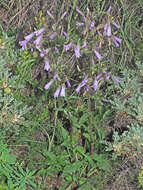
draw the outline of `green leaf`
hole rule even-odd
[[[3,152],[1,158],[3,161],[8,163],[9,164],[14,164],[16,160],[16,156],[8,153],[9,152]]]

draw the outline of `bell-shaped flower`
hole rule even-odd
[[[84,17],[84,13],[82,11],[81,12],[77,6],[76,8],[76,12],[80,14],[80,15]]]
[[[104,31],[107,36],[110,37],[111,35],[111,26],[109,21],[105,24],[104,29]]]
[[[68,37],[67,31],[66,33],[64,30],[63,35],[66,37]]]
[[[24,37],[25,40],[27,41],[31,40],[34,35],[35,35],[33,31],[32,33]]]
[[[60,93],[61,87],[58,87],[56,90],[55,94],[54,92],[54,98],[58,98],[58,97]]]
[[[95,79],[92,86],[94,89],[96,91],[98,87],[98,82],[96,77]]]
[[[81,56],[80,51],[80,45],[78,43],[77,45],[74,49],[75,54],[76,58],[79,58]]]
[[[110,5],[107,11],[107,14],[109,14],[112,8],[112,6]]]
[[[50,36],[50,39],[54,39],[55,38],[55,34],[53,32]]]
[[[58,73],[57,75],[56,73],[53,78],[54,78],[54,80],[58,79],[59,77]]]
[[[118,30],[120,27],[117,23],[113,21],[112,23]]]
[[[65,97],[65,87],[64,84],[61,88],[60,96]]]
[[[44,70],[49,71],[50,67],[49,62],[50,61],[46,60],[44,62],[45,66],[44,64]]]
[[[104,71],[103,73],[106,80],[108,80],[110,78],[110,74],[108,72]]]
[[[54,19],[53,15],[47,10],[47,12],[48,16],[49,16],[53,19]]]
[[[94,52],[96,56],[99,60],[101,60],[105,57],[103,56],[101,56],[95,49]]]
[[[119,48],[120,43],[121,45],[122,39],[115,36],[111,37],[113,38],[113,41],[117,48],[118,46]]]
[[[71,86],[71,85],[69,81],[70,80],[66,80],[66,82],[69,89]]]
[[[49,80],[51,81],[47,83],[44,87],[45,91],[46,89],[47,91],[52,84],[53,82],[53,80]]]
[[[88,81],[87,76],[86,75],[85,77],[81,83],[80,83],[76,89],[76,92],[79,93],[80,89],[84,86],[85,86]]]
[[[78,22],[77,20],[76,25],[78,27],[84,26],[84,23],[82,22]]]
[[[68,44],[64,45],[64,48],[67,52],[72,46],[72,42],[71,42]]]
[[[34,45],[35,45],[37,49],[39,49],[41,45],[40,44],[42,37],[42,35],[40,35],[40,37],[39,35],[35,41],[34,40]]]
[[[89,28],[91,31],[93,29],[95,25],[95,21],[92,21]]]
[[[113,79],[115,82],[120,83],[120,81],[117,77],[113,77]]]
[[[82,45],[82,48],[86,47],[87,45],[86,41],[84,41]]]
[[[26,45],[28,41],[26,40],[22,40],[24,41],[19,41],[19,44],[22,48],[22,50],[25,50]]]
[[[34,32],[36,35],[37,36],[41,35],[45,30],[45,28],[40,28],[42,29],[37,30]]]

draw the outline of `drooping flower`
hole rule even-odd
[[[111,102],[109,100],[104,98],[103,101],[107,103]]]
[[[122,39],[115,36],[113,36],[113,41],[117,48],[118,46],[119,48],[120,43],[121,45]]]
[[[72,46],[72,42],[71,42],[68,44],[64,45],[64,48],[67,52]]]
[[[53,15],[47,10],[47,14],[53,19],[54,19]]]
[[[106,34],[109,38],[111,35],[111,26],[109,21],[107,24],[107,29]]]
[[[68,36],[67,32],[64,31],[63,33],[65,37],[69,37]]]
[[[101,60],[105,57],[103,56],[101,56],[95,49],[94,52],[96,56],[99,60]]]
[[[40,57],[43,58],[45,55],[43,51],[40,53]]]
[[[34,35],[35,35],[33,31],[32,33],[24,37],[25,40],[27,41],[31,40]]]
[[[65,87],[64,84],[61,88],[60,96],[65,97]]]
[[[50,39],[54,39],[55,38],[55,34],[54,33],[50,35]]]
[[[42,37],[42,35],[41,35],[39,36],[38,36],[36,40],[35,39],[34,43],[37,49],[39,49],[41,45],[40,44]]]
[[[56,73],[53,78],[54,78],[54,80],[58,79],[59,77],[58,73],[57,75]]]
[[[102,74],[98,74],[96,78],[98,81],[102,76]]]
[[[92,21],[89,28],[91,31],[93,29],[95,25],[95,21]]]
[[[82,22],[78,22],[77,20],[76,25],[78,27],[84,26],[84,23]]]
[[[86,91],[88,92],[90,90],[90,86],[88,85],[87,84]]]
[[[22,50],[25,50],[26,45],[28,41],[26,40],[22,40],[24,41],[19,41],[19,45],[22,46]]]
[[[84,16],[84,13],[82,11],[81,12],[77,6],[76,8],[76,12],[83,16]]]
[[[84,86],[85,86],[88,81],[87,76],[86,75],[85,77],[81,83],[80,83],[76,89],[76,92],[79,93],[80,89]]]
[[[110,78],[110,74],[108,72],[104,71],[103,73],[106,80],[108,80]]]
[[[111,35],[111,26],[109,21],[105,24],[104,29],[104,31],[107,36],[110,37]]]
[[[117,23],[113,21],[112,23],[118,30],[120,27]]]
[[[61,87],[58,87],[56,90],[55,94],[54,92],[54,98],[58,98],[58,97],[60,93]]]
[[[75,54],[76,58],[79,58],[81,56],[80,51],[80,45],[78,43],[77,45],[74,49]]]
[[[34,32],[36,35],[37,36],[41,35],[45,30],[45,28],[40,28],[42,29],[37,30]]]
[[[44,61],[45,67],[44,65],[44,70],[49,71],[50,68],[49,61],[47,60]]]
[[[71,85],[70,82],[68,81],[70,80],[66,80],[67,85],[70,89]]]
[[[120,83],[120,81],[117,77],[113,77],[113,79],[115,82]]]
[[[53,80],[49,80],[51,81],[47,83],[44,87],[45,91],[46,89],[47,91],[52,84],[53,82]]]
[[[49,51],[49,49],[45,49],[43,48],[40,54],[40,57],[44,57],[46,53],[47,54]]]
[[[66,11],[62,14],[61,19],[62,19],[66,16],[67,12]]]
[[[58,48],[55,46],[54,48],[57,54],[59,52]]]
[[[112,8],[112,6],[110,5],[107,11],[107,14],[109,14]]]
[[[82,45],[82,48],[86,47],[87,44],[85,40]]]
[[[96,77],[95,79],[92,86],[94,89],[96,91],[98,87],[98,82]]]

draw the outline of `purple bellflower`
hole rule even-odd
[[[79,58],[81,56],[80,51],[80,45],[78,43],[74,50],[76,58]]]
[[[106,80],[109,80],[110,76],[110,74],[108,72],[104,71],[103,73]]]
[[[108,11],[107,9],[107,14],[110,14],[110,12],[112,8],[112,6],[109,6]]]
[[[76,89],[76,92],[79,93],[80,89],[84,86],[85,86],[88,81],[87,76],[86,75],[85,77],[81,83],[80,83]]]
[[[47,12],[48,16],[49,16],[53,19],[54,19],[53,15],[47,10]]]
[[[112,23],[118,30],[120,27],[117,23],[113,21]]]
[[[53,82],[53,80],[49,80],[51,81],[47,83],[44,87],[45,91],[46,89],[47,91],[52,84]]]
[[[101,60],[105,57],[103,56],[101,56],[95,49],[94,52],[96,56],[99,60]]]
[[[66,80],[66,82],[69,89],[71,86],[71,85],[69,81],[70,80]]]
[[[40,49],[40,45],[41,47],[40,42],[42,38],[42,35],[41,35],[39,36],[38,36],[36,40],[35,39],[34,43],[37,49]]]
[[[105,24],[104,29],[104,31],[107,36],[110,37],[111,35],[111,26],[109,21]]]
[[[72,42],[71,42],[68,44],[64,45],[64,48],[67,52],[72,46]]]
[[[96,91],[98,87],[98,84],[97,77],[94,81],[92,86],[94,89]]]
[[[41,54],[40,52],[40,57],[44,57],[46,53],[47,54],[49,51],[49,49],[44,49],[43,47]]]
[[[107,103],[111,102],[109,100],[104,98],[103,101]]]
[[[84,17],[84,13],[77,8],[79,7],[76,7],[76,12],[80,14],[80,15]]]
[[[78,27],[84,26],[84,23],[82,22],[78,22],[77,20],[76,25]]]
[[[60,96],[65,97],[65,86],[62,86],[61,89]]]
[[[24,41],[19,41],[19,45],[22,46],[22,50],[25,50],[26,45],[28,41],[26,40],[22,40]]]
[[[54,98],[58,98],[58,97],[60,93],[61,87],[58,87],[56,90],[55,94],[54,92]]]
[[[66,37],[68,37],[67,31],[66,33],[64,30],[63,35]]]
[[[34,35],[35,35],[33,31],[32,33],[24,37],[25,40],[27,41],[31,40]]]
[[[54,39],[55,38],[55,34],[54,33],[50,35],[50,39]]]
[[[113,79],[115,82],[120,83],[120,81],[117,77],[113,77]]]
[[[41,35],[45,30],[45,28],[40,28],[42,29],[37,30],[34,32],[36,35],[37,36]]]
[[[49,71],[50,67],[49,62],[50,61],[46,60],[43,62],[45,63],[44,70]]]
[[[55,74],[53,78],[54,78],[54,80],[58,79],[59,78],[58,74]]]
[[[115,36],[113,36],[113,41],[117,48],[118,46],[119,48],[120,43],[121,45],[122,39]]]
[[[82,48],[86,47],[87,44],[85,40],[82,45]]]
[[[93,29],[95,25],[95,21],[92,21],[89,28],[91,31]]]

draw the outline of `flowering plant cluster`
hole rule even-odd
[[[111,78],[116,82],[120,82],[117,77],[112,77],[108,71],[100,71],[96,68],[107,55],[101,55],[102,50],[107,43],[110,45],[113,43],[117,48],[121,43],[122,39],[114,35],[116,27],[118,30],[120,27],[114,20],[111,16],[111,11],[112,7],[111,6],[107,9],[105,22],[98,25],[97,16],[94,12],[90,12],[88,8],[86,15],[76,6],[76,15],[79,20],[74,22],[72,27],[70,28],[65,26],[60,25],[64,18],[66,18],[67,12],[64,12],[60,20],[55,23],[55,18],[48,10],[47,13],[49,20],[51,19],[52,26],[50,30],[45,26],[39,29],[24,37],[25,40],[18,42],[24,51],[30,41],[34,47],[38,51],[40,56],[44,61],[44,70],[53,74],[53,77],[49,79],[47,83],[44,87],[45,90],[48,90],[55,82],[57,87],[57,88],[54,94],[54,98],[58,98],[60,96],[65,97],[66,93],[66,87],[69,88],[73,85],[76,78],[76,73],[78,72],[82,73],[83,77],[82,81],[78,83],[75,89],[76,93],[79,93],[82,88],[85,87],[86,92],[96,91],[99,87],[99,82]],[[89,58],[89,64],[85,63],[81,63],[85,57]]]

